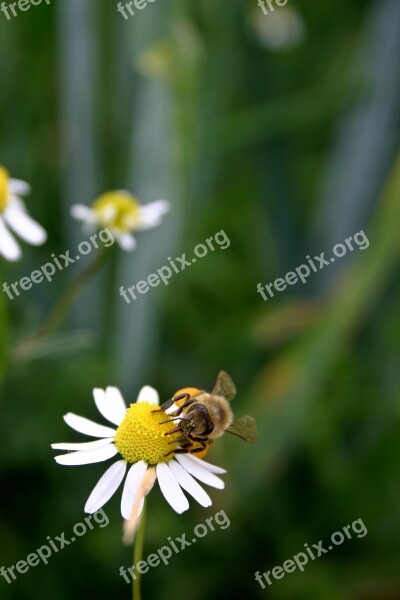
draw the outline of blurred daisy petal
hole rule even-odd
[[[96,223],[96,217],[94,211],[89,207],[85,205],[81,204],[72,205],[70,210],[71,216],[77,220],[81,221],[88,224],[92,224]]]
[[[117,231],[113,230],[113,234],[122,250],[127,251],[131,251],[135,249],[137,244],[136,240],[130,233],[126,232]]]
[[[162,218],[170,209],[170,205],[168,201],[164,200],[158,200],[145,205],[141,206],[140,211],[140,217],[136,228],[139,230],[144,230],[152,228],[157,226],[161,224]]]
[[[22,180],[18,179],[10,179],[9,182],[9,188],[11,193],[18,196],[20,195],[24,196],[30,193],[31,189],[30,185],[26,182]]]
[[[4,167],[0,165],[0,254],[9,261],[17,261],[21,256],[21,251],[13,236],[8,230],[9,227],[20,237],[25,241],[33,245],[39,245],[44,243],[47,238],[47,234],[43,227],[31,218],[27,212],[24,204],[17,194],[27,194],[30,190],[29,185],[24,181],[17,179],[11,179],[8,170]]]
[[[20,248],[15,240],[11,234],[6,227],[3,220],[0,215],[0,254],[5,258],[10,261],[15,261],[20,259],[22,254]]]
[[[47,240],[47,234],[43,227],[35,221],[24,211],[19,208],[16,204],[10,203],[4,212],[4,219],[17,235],[26,242],[32,245],[41,245]]]

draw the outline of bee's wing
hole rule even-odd
[[[230,427],[226,431],[230,433],[239,437],[245,441],[252,443],[256,442],[257,434],[257,428],[256,423],[253,417],[246,415],[237,420],[234,420]]]
[[[236,387],[231,378],[225,371],[220,371],[218,375],[216,383],[212,392],[212,395],[216,395],[223,396],[226,400],[231,401],[236,394]]]

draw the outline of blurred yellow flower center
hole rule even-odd
[[[93,204],[93,208],[100,222],[104,226],[115,228],[125,232],[134,230],[139,220],[140,212],[140,205],[136,198],[127,192],[119,191],[107,192],[99,197]]]
[[[163,421],[167,421],[168,417],[164,411],[152,413],[151,411],[160,409],[157,404],[150,404],[146,402],[139,402],[130,406],[123,421],[118,428],[114,440],[116,446],[122,457],[130,463],[134,463],[142,460],[151,465],[170,461],[174,457],[173,453],[166,456],[170,451],[176,449],[175,441],[180,437],[179,433],[166,436],[165,434],[174,427],[174,423],[169,423],[159,424]]]
[[[9,179],[9,173],[5,168],[0,166],[0,213],[4,211],[8,203],[9,195],[9,189],[8,185]]]

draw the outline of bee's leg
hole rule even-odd
[[[186,447],[182,447],[177,449],[172,450],[165,455],[166,456],[167,456],[173,453],[176,454],[185,454],[190,453],[190,448],[191,444],[187,444]]]
[[[170,454],[173,452],[176,454],[181,454],[185,453],[186,454],[188,453],[193,454],[201,452],[205,450],[207,446],[207,445],[204,441],[200,442],[201,446],[193,449],[190,449],[191,444],[189,444],[187,448],[181,448],[174,450],[170,452],[166,455]]]
[[[196,402],[196,399],[192,399],[189,397],[178,409],[175,416],[179,416],[182,413],[183,409],[187,407]]]
[[[174,404],[174,400],[172,399],[171,399],[167,401],[158,409],[152,410],[151,412],[153,413],[162,412],[168,409]]]
[[[184,445],[188,446],[191,444],[187,443],[187,437],[188,436],[184,435],[183,436],[177,439],[178,440],[173,440],[170,442],[167,443],[170,444],[178,443],[183,444],[181,443],[186,442],[186,444]]]
[[[181,448],[170,451],[170,452],[164,456],[167,456],[172,453],[179,454],[186,454],[188,453],[193,454],[198,453],[204,451],[207,447],[207,443],[212,443],[206,438],[202,438],[196,436],[196,438],[189,437],[190,441],[185,443]],[[196,448],[191,448],[193,444],[192,442],[196,442],[200,444],[200,446]],[[177,440],[178,443],[188,439],[187,436]]]
[[[191,445],[186,435],[185,435],[180,438],[168,443],[181,443],[182,447],[178,449],[172,450],[166,454],[165,453],[165,457],[169,456],[170,454],[177,453],[188,453],[189,451],[188,449]]]
[[[188,453],[193,454],[201,452],[205,450],[207,446],[205,443],[202,443],[202,446],[200,447],[189,450],[188,449]]]
[[[184,408],[188,407],[189,406],[194,403],[195,403],[195,399],[190,399],[185,401],[183,405],[180,406],[174,415],[173,417],[171,414],[171,418],[165,421],[158,423],[162,424],[176,420],[182,412]],[[160,412],[163,410],[157,410],[155,411],[151,411],[154,412]],[[186,419],[185,418],[184,416],[181,420],[182,420]]]
[[[160,408],[152,411],[153,413],[158,412],[160,412],[168,410],[174,403],[184,398],[186,398],[187,402],[190,398],[190,394],[186,393],[182,393],[177,396],[175,396],[160,406]],[[183,408],[183,405],[182,407],[179,408]]]
[[[164,456],[168,456],[173,453],[177,454],[190,453],[190,448],[193,444],[193,442],[197,441],[197,437],[193,438],[189,432],[181,437],[169,443],[177,443],[181,444],[181,448],[176,449],[172,450]]]
[[[165,457],[173,453],[176,454],[186,454],[190,452],[189,449],[180,448],[178,449],[172,450],[165,455]]]

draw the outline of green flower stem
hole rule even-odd
[[[14,347],[11,356],[12,361],[17,361],[26,358],[33,351],[35,351],[40,344],[48,335],[56,330],[62,323],[68,314],[72,306],[75,299],[86,284],[97,272],[111,253],[104,248],[100,248],[95,257],[77,276],[70,284],[58,300],[52,310],[37,328]]]
[[[145,511],[146,507],[144,504],[142,511],[139,525],[134,546],[133,567],[135,567],[142,558],[143,554],[144,537],[145,527]],[[132,590],[133,594],[133,600],[142,600],[141,587],[141,573],[137,571],[136,575],[136,579],[133,579],[133,586]]]

